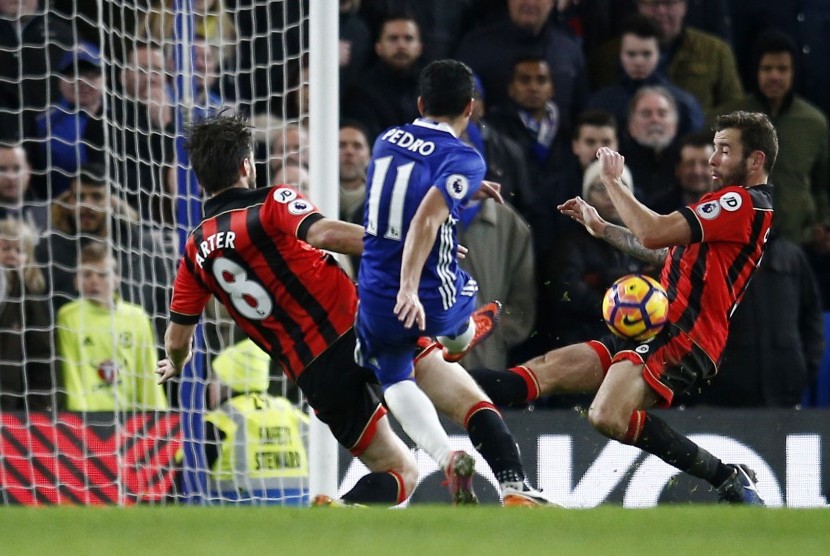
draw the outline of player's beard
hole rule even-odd
[[[743,159],[741,163],[731,172],[722,176],[720,186],[723,187],[731,185],[758,185],[756,184],[748,184],[748,172],[746,164],[748,157]]]

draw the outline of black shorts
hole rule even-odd
[[[595,342],[589,342],[603,361],[603,371],[607,372],[609,366],[616,362],[626,360],[643,365],[643,378],[662,399],[658,406],[666,407],[670,406],[674,396],[682,394],[696,386],[701,384],[716,373],[716,367],[712,361],[698,345],[694,343],[684,331],[674,325],[669,324],[649,342],[639,342],[622,338],[611,334]],[[601,348],[596,344],[601,344],[607,350],[606,354],[600,353]]]
[[[364,451],[374,437],[377,423],[386,413],[374,390],[377,380],[373,372],[358,365],[354,360],[354,353],[356,341],[353,327],[334,342],[330,347],[305,368],[296,381],[318,418],[328,426],[340,444],[350,450],[353,455],[358,456]]]

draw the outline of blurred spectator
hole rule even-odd
[[[557,19],[564,25],[571,29],[579,39],[586,54],[590,57],[598,47],[619,35],[621,23],[630,15],[637,12],[637,0],[557,0]],[[732,24],[729,11],[729,0],[688,0],[685,25],[714,34],[732,44]]]
[[[303,504],[307,500],[308,476],[308,459],[304,445],[309,417],[285,398],[268,395],[270,358],[248,338],[227,348],[216,356],[212,363],[213,378],[208,387],[208,406],[211,411],[205,417],[205,453],[207,466],[210,470],[209,488],[213,496],[236,501],[260,499],[287,504]]]
[[[613,114],[621,127],[626,127],[629,107],[634,94],[642,86],[662,86],[672,94],[678,107],[679,116],[678,133],[682,135],[700,129],[704,122],[703,113],[697,100],[689,93],[673,85],[657,69],[660,55],[659,44],[660,30],[654,21],[636,13],[625,21],[622,28],[619,56],[620,71],[619,78],[616,82],[597,91],[589,98],[587,106],[607,111]]]
[[[572,151],[578,162],[580,171],[578,183],[582,184],[582,174],[587,167],[597,159],[597,151],[604,146],[618,151],[618,129],[619,123],[612,114],[599,110],[586,110],[580,114],[575,123],[571,144]]]
[[[358,83],[345,93],[341,106],[343,116],[360,121],[368,130],[371,136],[375,137],[382,131],[394,125],[412,121],[420,116],[417,108],[418,82],[421,65],[422,45],[420,31],[417,23],[411,15],[390,15],[381,26],[375,49],[378,59],[375,65],[361,76]]]
[[[286,184],[291,185],[298,189],[304,196],[308,196],[310,192],[310,184],[309,173],[307,167],[296,162],[289,161],[281,165],[274,177],[274,184]]]
[[[827,69],[827,62],[830,58],[830,41],[827,34],[830,29],[830,3],[825,0],[754,0],[750,2],[732,0],[730,4],[734,38],[734,48],[744,84],[747,89],[754,88],[757,78],[753,61],[753,41],[766,30],[772,28],[786,33],[797,45],[794,64],[796,68],[795,90],[823,111],[825,115],[830,114],[830,73]]]
[[[339,219],[345,221],[362,224],[366,184],[366,173],[371,156],[371,149],[366,131],[359,123],[352,121],[344,121],[340,123],[339,136]]]
[[[253,128],[254,148],[254,156],[255,160],[257,188],[267,187],[273,184],[271,164],[276,161],[272,159],[273,144],[276,133],[281,129],[284,124],[283,120],[267,113],[261,113],[251,116],[251,124]]]
[[[770,181],[774,186],[775,226],[781,236],[797,243],[802,244],[826,233],[824,226],[830,225],[830,207],[828,203],[828,188],[830,184],[830,148],[828,144],[828,121],[824,114],[793,91],[796,53],[793,41],[784,34],[776,31],[769,31],[757,39],[755,47],[755,67],[757,71],[757,86],[755,91],[741,100],[719,107],[724,113],[739,109],[767,114],[777,129],[779,144],[779,158],[770,175]]]
[[[679,116],[674,98],[664,87],[645,86],[639,89],[632,99],[626,135],[622,138],[620,151],[632,173],[637,196],[649,207],[672,187],[678,156],[678,137],[677,133]]]
[[[201,37],[217,50],[218,60],[223,66],[234,58],[237,33],[232,14],[223,0],[191,0],[191,4],[195,34]],[[175,0],[153,0],[144,15],[137,22],[135,35],[139,39],[169,48],[175,45],[174,29],[175,25]]]
[[[403,11],[412,16],[421,30],[424,50],[424,64],[439,59],[450,58],[464,32],[488,12],[483,4],[493,3],[493,0],[454,0],[450,3],[443,0],[360,0],[360,14],[367,23],[371,32],[376,36],[384,21],[392,14],[399,14]]]
[[[121,274],[119,280],[121,296],[127,301],[141,305],[154,316],[157,335],[166,329],[166,316],[169,297],[167,289],[172,271],[171,264],[159,251],[146,231],[138,227],[136,212],[108,191],[108,182],[99,166],[83,167],[79,176],[71,183],[70,189],[52,205],[52,227],[41,240],[36,250],[36,259],[48,269],[46,276],[54,307],[58,309],[70,299],[77,298],[78,292],[75,277],[81,247],[93,241],[105,241],[112,245]]]
[[[80,254],[80,264],[75,279],[81,298],[66,304],[58,311],[56,324],[57,338],[56,343],[62,370],[62,382],[66,392],[66,409],[72,411],[123,411],[168,410],[168,404],[162,387],[156,384],[155,371],[157,363],[156,340],[149,317],[141,307],[121,300],[116,293],[120,280],[117,262],[105,243],[94,242],[84,246]]]
[[[286,105],[284,109],[285,119],[292,122],[296,121],[298,124],[307,128],[309,124],[309,113],[310,103],[309,98],[310,78],[310,60],[308,53],[304,53],[296,60],[286,61],[292,68],[288,75],[288,90],[286,94]]]
[[[46,292],[43,273],[34,260],[34,250],[37,239],[36,232],[20,220],[2,219],[0,223],[0,273],[3,279],[0,284],[0,349],[0,411],[30,411],[54,409],[55,383],[51,368],[53,358],[51,310]]]
[[[714,184],[709,160],[714,152],[712,132],[697,132],[684,136],[681,140],[679,146],[679,157],[675,169],[676,187],[672,187],[656,198],[651,208],[660,214],[668,214],[682,207],[696,203],[702,195],[713,190]]]
[[[371,156],[371,149],[365,128],[358,122],[354,120],[343,120],[340,125],[339,134],[339,219],[361,225],[363,224],[366,183],[366,174]],[[338,261],[351,277],[356,278],[360,262],[360,255],[354,255],[350,256],[334,254]]]
[[[220,69],[218,56],[219,48],[203,37],[196,35],[192,44],[194,59],[193,75],[194,79],[194,117],[200,119],[219,110],[226,104],[216,89],[220,73]]]
[[[521,145],[496,129],[486,121],[487,108],[486,97],[481,80],[474,76],[474,105],[467,129],[461,137],[462,140],[475,147],[484,159],[487,167],[485,179],[497,182],[501,185],[501,193],[505,200],[522,213],[526,214],[533,209],[533,192],[532,185],[529,181],[526,159]]]
[[[271,164],[272,174],[275,175],[283,165],[291,163],[307,166],[308,162],[308,155],[309,143],[308,132],[305,127],[295,124],[288,124],[282,126],[275,131],[272,136],[272,145]]]
[[[560,163],[556,155],[557,137],[561,143],[560,131],[561,127],[560,109],[554,101],[555,87],[549,65],[543,58],[531,57],[524,57],[517,60],[513,67],[513,73],[508,85],[508,94],[510,101],[507,106],[492,109],[487,120],[497,129],[524,147],[526,159],[533,166],[540,170]]]
[[[556,207],[569,199],[581,194],[582,190],[583,173],[588,166],[597,159],[596,154],[600,147],[607,146],[615,150],[619,150],[618,127],[616,119],[611,113],[601,110],[587,109],[577,116],[571,140],[571,152],[561,154],[564,160],[556,171],[544,177],[540,189],[548,193],[549,201],[544,202],[542,219],[547,229],[544,241],[539,240],[540,256],[544,258],[561,234],[584,229],[582,226],[560,213]]]
[[[662,57],[659,70],[666,75],[673,84],[695,96],[704,112],[708,113],[720,104],[741,98],[742,88],[737,69],[734,55],[729,44],[722,39],[708,33],[688,26],[686,20],[688,0],[636,0],[639,13],[656,22],[660,28]],[[617,62],[621,39],[617,38],[598,48],[589,63],[592,81],[596,89],[614,83],[617,75]]]
[[[770,235],[762,261],[733,316],[728,339],[718,374],[696,400],[704,404],[733,407],[795,407],[800,403],[805,389],[815,379],[823,353],[824,323],[818,287],[806,257],[797,244],[780,237],[774,231]]]
[[[105,160],[103,108],[104,74],[99,50],[90,43],[80,43],[73,51],[67,52],[61,60],[59,88],[61,96],[60,101],[37,119],[37,134],[40,155],[37,166],[44,175],[36,184],[38,196],[43,199],[55,199],[67,190],[70,182],[80,166],[89,163],[103,164]]]
[[[369,63],[371,51],[371,33],[368,26],[358,12],[362,0],[339,0],[340,13],[339,20],[339,47],[340,87],[341,95],[355,83],[359,75],[363,73]]]
[[[30,188],[31,176],[32,172],[28,161],[26,152],[18,142],[6,142],[0,141],[0,219],[12,218],[25,221],[38,235],[48,226],[48,202],[36,200]]]
[[[560,111],[563,127],[569,128],[574,116],[581,110],[587,97],[588,85],[584,56],[578,44],[549,21],[549,16],[553,8],[554,0],[507,0],[508,16],[497,23],[479,30],[474,30],[463,38],[454,57],[468,64],[481,79],[488,96],[490,107],[495,107],[507,104],[509,83],[518,57],[530,55],[540,57],[546,61],[556,87],[555,101]]]
[[[602,239],[591,236],[583,226],[569,232],[557,242],[551,256],[544,260],[541,270],[541,281],[546,286],[540,289],[542,306],[548,315],[547,323],[550,328],[546,331],[551,347],[571,344],[606,335],[608,331],[602,319],[601,303],[606,290],[618,278],[627,274],[643,270],[644,264],[610,245]],[[600,163],[594,160],[587,168],[584,175],[581,194],[583,199],[595,208],[600,216],[607,221],[618,225],[622,222],[600,179]],[[632,175],[626,167],[622,176],[623,183],[629,188],[633,188]]]
[[[526,340],[534,328],[536,313],[536,271],[531,230],[527,223],[509,204],[499,204],[490,198],[483,201],[470,201],[461,212],[458,242],[470,249],[467,256],[459,262],[460,266],[478,281],[477,306],[481,306],[497,298],[503,305],[500,323],[488,340],[477,346],[465,356],[464,365],[469,368],[507,368],[509,350]]]
[[[120,75],[121,95],[116,95],[112,100],[111,136],[114,152],[118,154],[116,161],[116,177],[130,203],[141,215],[144,220],[159,225],[172,226],[174,222],[172,198],[175,193],[175,183],[171,174],[175,152],[173,139],[174,135],[174,113],[172,95],[165,73],[166,63],[164,52],[160,47],[144,44],[136,44],[128,54]]]
[[[20,130],[18,137],[24,141],[24,147],[30,149],[25,140],[35,137],[35,118],[51,104],[59,101],[57,69],[64,54],[76,42],[70,23],[59,18],[48,6],[48,0],[41,5],[40,0],[2,0],[0,4],[0,128],[6,135],[11,130]],[[30,161],[34,159],[34,152],[29,152]]]
[[[559,108],[553,100],[555,88],[548,63],[542,58],[523,56],[516,60],[512,77],[508,86],[510,102],[506,107],[493,109],[486,119],[495,129],[521,146],[528,173],[528,186],[521,192],[518,207],[533,229],[536,249],[545,249],[552,233],[545,208],[553,206],[553,191],[545,187],[547,177],[560,169],[565,159],[565,133],[562,129]]]

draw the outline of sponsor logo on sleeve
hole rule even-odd
[[[275,190],[273,194],[273,197],[275,201],[283,204],[287,204],[297,198],[297,192],[293,189],[281,187]]]
[[[699,217],[704,219],[709,220],[716,218],[720,213],[721,207],[718,201],[712,200],[701,204],[697,206],[696,211]]]
[[[312,204],[306,201],[298,199],[291,202],[288,206],[288,212],[293,215],[300,215],[305,214],[311,212],[314,208]]]
[[[742,199],[739,193],[734,191],[729,192],[720,197],[720,204],[723,209],[730,212],[737,211],[741,207],[742,203]]]
[[[447,178],[445,187],[448,193],[452,198],[461,200],[467,194],[469,187],[468,179],[464,175],[458,174],[453,174]]]

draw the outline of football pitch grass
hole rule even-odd
[[[746,554],[830,554],[830,509],[805,510],[734,507],[719,505],[673,505],[633,510],[610,505],[592,509],[570,510],[551,508],[503,508],[493,505],[457,508],[434,505],[399,510],[338,508],[291,509],[274,507],[241,507],[27,508],[8,507],[0,509],[0,554],[17,555],[199,555],[295,554],[299,556],[316,555],[452,556],[471,555],[541,556],[551,554],[597,555],[612,554],[656,555],[709,554],[739,555]]]

